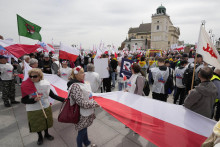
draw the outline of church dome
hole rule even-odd
[[[160,5],[157,9],[157,14],[166,14],[166,8],[165,7],[161,5],[161,7]]]

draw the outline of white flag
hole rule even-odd
[[[215,67],[220,69],[220,57],[218,53],[209,36],[204,27],[205,26],[201,26],[200,33],[199,35],[198,46],[196,50],[197,53],[202,55],[203,56],[203,60],[207,63]]]

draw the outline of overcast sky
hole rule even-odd
[[[44,42],[51,43],[53,38],[54,44],[58,44],[61,42],[67,45],[76,44],[82,44],[82,47],[87,49],[92,47],[94,43],[98,46],[101,40],[106,44],[113,44],[120,47],[121,42],[125,40],[130,27],[138,27],[140,23],[151,23],[151,16],[155,13],[158,6],[162,5],[166,7],[167,13],[170,17],[174,25],[175,26],[180,28],[180,40],[184,40],[187,43],[193,43],[197,42],[201,20],[206,20],[206,29],[208,32],[211,28],[214,35],[215,33],[215,40],[220,38],[220,0],[169,0],[165,1],[157,0],[34,0],[0,0],[0,34],[5,38],[13,38],[15,43],[19,41],[17,26],[16,14],[18,14],[24,18],[42,27],[40,33]],[[21,37],[21,43],[26,44],[35,44],[37,41],[23,37]]]

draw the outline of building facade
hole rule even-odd
[[[180,32],[179,28],[174,26],[173,25],[172,21],[170,20],[170,16],[166,14],[166,9],[165,7],[161,5],[161,6],[157,8],[156,13],[152,15],[152,19],[151,23],[143,23],[138,26],[140,27],[130,28],[128,32],[128,37],[122,44],[123,47],[126,47],[133,51],[137,49],[151,49],[149,48],[156,49],[161,49],[165,50],[170,49],[171,45],[174,44],[178,44]]]

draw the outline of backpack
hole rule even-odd
[[[144,77],[145,81],[143,89],[143,94],[146,96],[148,96],[150,92],[150,87],[148,82]],[[142,75],[141,77],[143,77]]]
[[[169,67],[169,75],[166,82],[164,86],[165,94],[171,94],[174,88],[173,77],[172,72],[171,74],[171,70]]]
[[[194,68],[191,67],[191,64],[189,64],[187,68],[184,72],[182,81],[183,85],[187,87],[191,87],[192,82],[193,72]]]
[[[144,89],[143,87],[143,92],[145,96],[148,96],[150,92],[150,89],[149,84],[147,80],[145,80]]]

